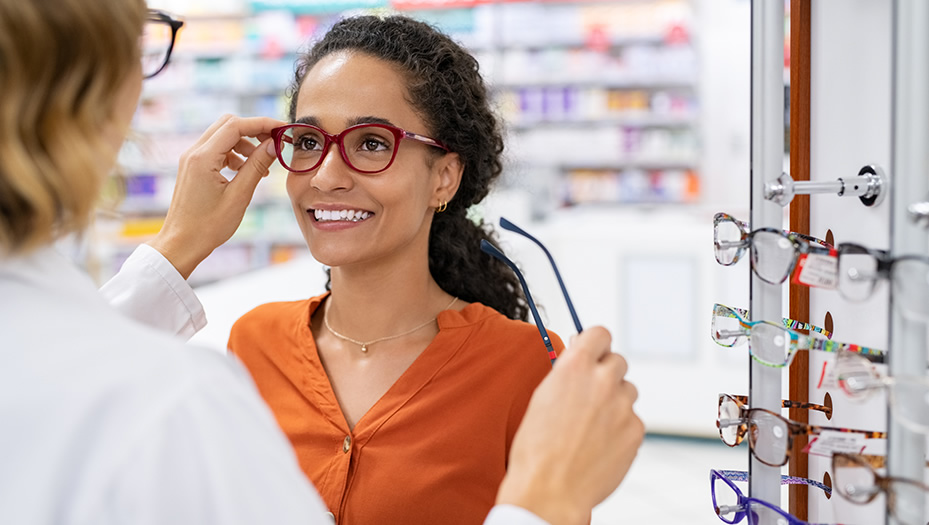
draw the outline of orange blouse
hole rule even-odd
[[[310,325],[311,316],[328,294],[302,301],[261,305],[235,322],[228,346],[249,369],[259,390],[294,447],[301,466],[340,525],[369,524],[480,524],[492,507],[506,468],[509,447],[534,389],[552,367],[536,326],[509,319],[483,304],[472,303],[460,311],[446,310],[437,315],[439,332],[426,349],[350,431],[319,358]],[[561,340],[552,334],[551,339],[557,353],[565,347]]]

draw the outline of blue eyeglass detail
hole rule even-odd
[[[495,246],[486,240],[481,239],[481,250],[504,262],[516,275],[524,292],[530,310],[547,350],[552,364],[556,361],[557,355],[554,351],[549,337],[533,300],[527,284],[522,274],[514,262],[508,258]],[[500,224],[502,228],[522,235],[531,240],[541,248],[548,257],[560,286],[576,328],[579,334],[583,329],[554,260],[547,248],[538,240],[523,230],[504,218],[500,218]]]
[[[582,332],[583,329],[560,273],[556,264],[552,256],[545,246],[537,239],[506,219],[501,217],[499,222],[501,227],[505,229],[522,235],[532,241],[542,249],[550,262],[566,302],[574,324],[578,333]]]

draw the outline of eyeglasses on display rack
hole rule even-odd
[[[904,525],[925,525],[927,521],[926,507],[913,503],[922,501],[922,493],[929,493],[929,486],[920,481],[902,478],[882,476],[875,470],[883,466],[883,460],[877,467],[875,459],[884,460],[879,456],[864,456],[855,454],[835,453],[832,457],[832,471],[835,488],[840,495],[851,502],[859,504],[867,504],[883,493],[885,497],[887,512]]]
[[[881,374],[871,363],[857,355],[839,355],[835,365],[835,375],[841,389],[853,400],[864,400],[882,389],[888,391],[890,408],[896,419],[904,426],[917,433],[929,434],[929,377],[901,375],[890,377]]]
[[[881,350],[829,340],[814,338],[769,321],[749,321],[738,312],[746,312],[723,305],[714,304],[711,325],[711,336],[716,343],[725,347],[737,346],[751,339],[749,351],[753,359],[761,364],[772,367],[786,367],[791,363],[797,351],[802,350],[830,352],[851,352],[862,355],[873,362],[884,362],[885,352]],[[815,329],[819,327],[808,325]]]
[[[152,78],[163,70],[170,60],[178,32],[183,25],[183,21],[163,11],[157,10],[149,10],[141,39],[141,61],[143,78]]]
[[[752,271],[761,279],[770,284],[782,284],[792,272],[800,255],[812,253],[833,254],[835,249],[831,245],[819,239],[803,234],[770,228],[761,228],[750,232],[746,223],[724,213],[717,213],[714,217],[714,244],[716,260],[720,265],[729,266],[738,262],[746,250],[750,250]]]
[[[785,475],[781,475],[781,485],[807,485],[821,489],[827,495],[832,495],[832,488],[818,481],[806,478]],[[734,482],[749,482],[749,472],[741,470],[725,470],[717,469],[716,472],[722,477]]]
[[[784,327],[795,330],[805,330],[821,334],[828,339],[831,339],[832,333],[824,328],[804,322],[799,321],[789,318],[783,318],[782,321]],[[728,317],[733,319],[742,320],[750,320],[750,311],[745,309],[720,305],[724,307],[717,311],[714,306],[714,316]]]
[[[418,134],[384,123],[372,123],[368,122],[351,126],[337,134],[331,134],[314,125],[303,123],[295,123],[275,128],[271,131],[278,159],[287,170],[293,173],[304,173],[317,169],[321,164],[330,149],[330,144],[336,144],[343,160],[355,171],[366,174],[373,174],[382,172],[389,168],[395,159],[402,140],[407,139],[447,151],[451,150],[438,140]]]
[[[864,301],[873,295],[878,280],[887,279],[891,280],[894,296],[894,304],[898,306],[905,317],[920,321],[929,321],[929,257],[917,255],[906,255],[898,257],[890,257],[886,251],[870,249],[853,243],[841,243],[838,248],[838,290],[843,297],[851,301]]]
[[[530,310],[553,364],[557,357],[540,315],[531,296],[528,286],[522,274],[515,263],[507,257],[495,246],[483,238],[480,245],[481,250],[505,263],[516,275],[524,292]],[[582,332],[582,326],[579,320],[572,302],[553,258],[547,248],[534,237],[504,218],[500,218],[500,226],[507,230],[525,236],[541,248],[547,256],[555,274],[578,333]]]
[[[813,524],[799,519],[777,506],[762,500],[745,496],[733,481],[743,481],[742,479],[734,480],[727,476],[726,471],[710,470],[711,497],[714,510],[722,522],[729,524],[735,524],[747,520],[749,525],[766,525],[770,524],[787,525],[826,525],[824,524]],[[821,488],[826,486],[814,481],[801,478],[795,478],[807,484]]]
[[[886,432],[879,432],[813,425],[792,421],[766,409],[756,408],[749,408],[736,397],[726,394],[720,394],[719,399],[717,424],[721,440],[730,447],[739,445],[748,435],[751,454],[762,463],[776,467],[786,465],[789,459],[789,453],[795,437],[801,435],[817,435],[824,431],[860,434],[869,439],[886,438]]]

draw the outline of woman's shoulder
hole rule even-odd
[[[272,328],[292,325],[296,323],[301,324],[308,323],[313,311],[328,294],[328,292],[308,299],[293,301],[272,302],[259,305],[241,316],[234,324],[232,328],[233,333],[258,329],[263,331]]]
[[[544,352],[544,344],[540,333],[535,324],[519,320],[511,319],[492,308],[481,303],[475,302],[468,305],[457,313],[446,326],[467,329],[469,343],[491,347],[496,352],[510,352],[530,348],[538,348]],[[558,354],[564,348],[564,344],[558,335],[551,331],[547,331],[555,350]]]

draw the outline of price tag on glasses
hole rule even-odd
[[[813,287],[829,289],[836,289],[838,285],[838,257],[830,254],[817,254],[801,254],[798,259],[797,266],[792,279],[792,283]]]
[[[866,448],[865,438],[862,434],[823,430],[819,435],[813,436],[808,444],[803,451],[811,455],[830,457],[837,452],[843,453],[860,454]]]

